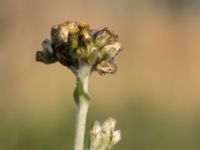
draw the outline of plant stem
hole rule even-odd
[[[84,66],[81,66],[76,76],[77,78],[77,85],[74,92],[74,97],[77,105],[77,109],[76,122],[75,135],[74,150],[83,150],[84,144],[84,139],[86,123],[87,114],[89,106],[90,100],[90,98],[88,94],[88,86],[89,78],[91,70],[91,66],[87,65],[82,65]]]
[[[85,132],[86,120],[89,104],[88,102],[83,102],[86,100],[84,100],[81,102],[80,103],[78,107],[77,118],[76,119],[76,126],[75,141],[74,150],[83,150],[84,144],[84,138]]]

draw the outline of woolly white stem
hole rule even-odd
[[[83,150],[84,144],[84,138],[85,132],[86,122],[87,114],[89,106],[89,102],[88,102],[85,100],[81,98],[79,98],[83,100],[80,100],[80,105],[79,103],[76,121],[76,128],[75,139],[74,150]]]
[[[83,150],[84,146],[84,139],[86,123],[87,114],[89,106],[89,100],[87,96],[88,96],[88,85],[89,77],[91,70],[91,66],[84,65],[82,66],[81,66],[79,70],[77,76],[77,90],[79,91],[76,91],[75,96],[76,97],[75,99],[77,103],[78,108],[77,112],[76,121],[75,137],[74,150]]]

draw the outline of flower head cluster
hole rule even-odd
[[[121,140],[121,131],[119,130],[115,130],[116,122],[117,121],[113,118],[108,118],[102,125],[97,121],[95,122],[90,131],[90,146],[89,150],[109,150],[117,143]]]
[[[96,71],[100,74],[111,73],[115,73],[117,67],[114,63],[114,58],[122,48],[117,36],[107,28],[104,28],[100,30],[94,30],[90,29],[88,24],[84,22],[79,23],[70,21],[69,21],[53,26],[51,30],[51,40],[45,39],[42,44],[43,50],[36,53],[36,60],[44,63],[49,64],[57,62],[57,61],[66,66],[76,73],[79,69],[82,64],[86,64],[92,66],[92,71]]]

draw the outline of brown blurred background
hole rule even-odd
[[[98,29],[107,26],[119,35],[124,49],[117,57],[118,71],[115,75],[100,76],[96,73],[92,74],[90,85],[90,92],[93,98],[88,117],[88,129],[94,120],[104,120],[111,115],[118,120],[118,126],[122,131],[123,140],[115,148],[115,150],[200,150],[200,144],[200,0],[194,0],[73,0],[0,0],[0,119],[0,150],[71,150],[73,145],[75,116],[75,106],[72,95],[75,84],[75,79],[69,70],[57,63],[49,66],[35,61],[35,52],[41,49],[41,41],[45,38],[49,38],[52,25],[60,23],[66,20],[87,21],[93,29]]]

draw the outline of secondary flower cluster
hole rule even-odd
[[[80,23],[68,21],[54,26],[53,26],[51,30],[51,40],[45,39],[42,44],[43,50],[36,53],[36,60],[44,63],[49,64],[57,62],[57,61],[71,69],[74,73],[78,72],[79,68],[84,64],[91,65],[92,67],[92,71],[96,71],[100,74],[111,73],[115,73],[117,68],[117,67],[114,63],[114,58],[122,48],[117,36],[107,28],[104,28],[100,30],[94,30],[90,29],[88,24],[83,22]]]
[[[115,130],[116,122],[117,121],[113,118],[108,118],[102,125],[97,121],[95,122],[90,131],[90,146],[89,150],[109,150],[117,143],[121,140],[121,131],[119,130]]]

